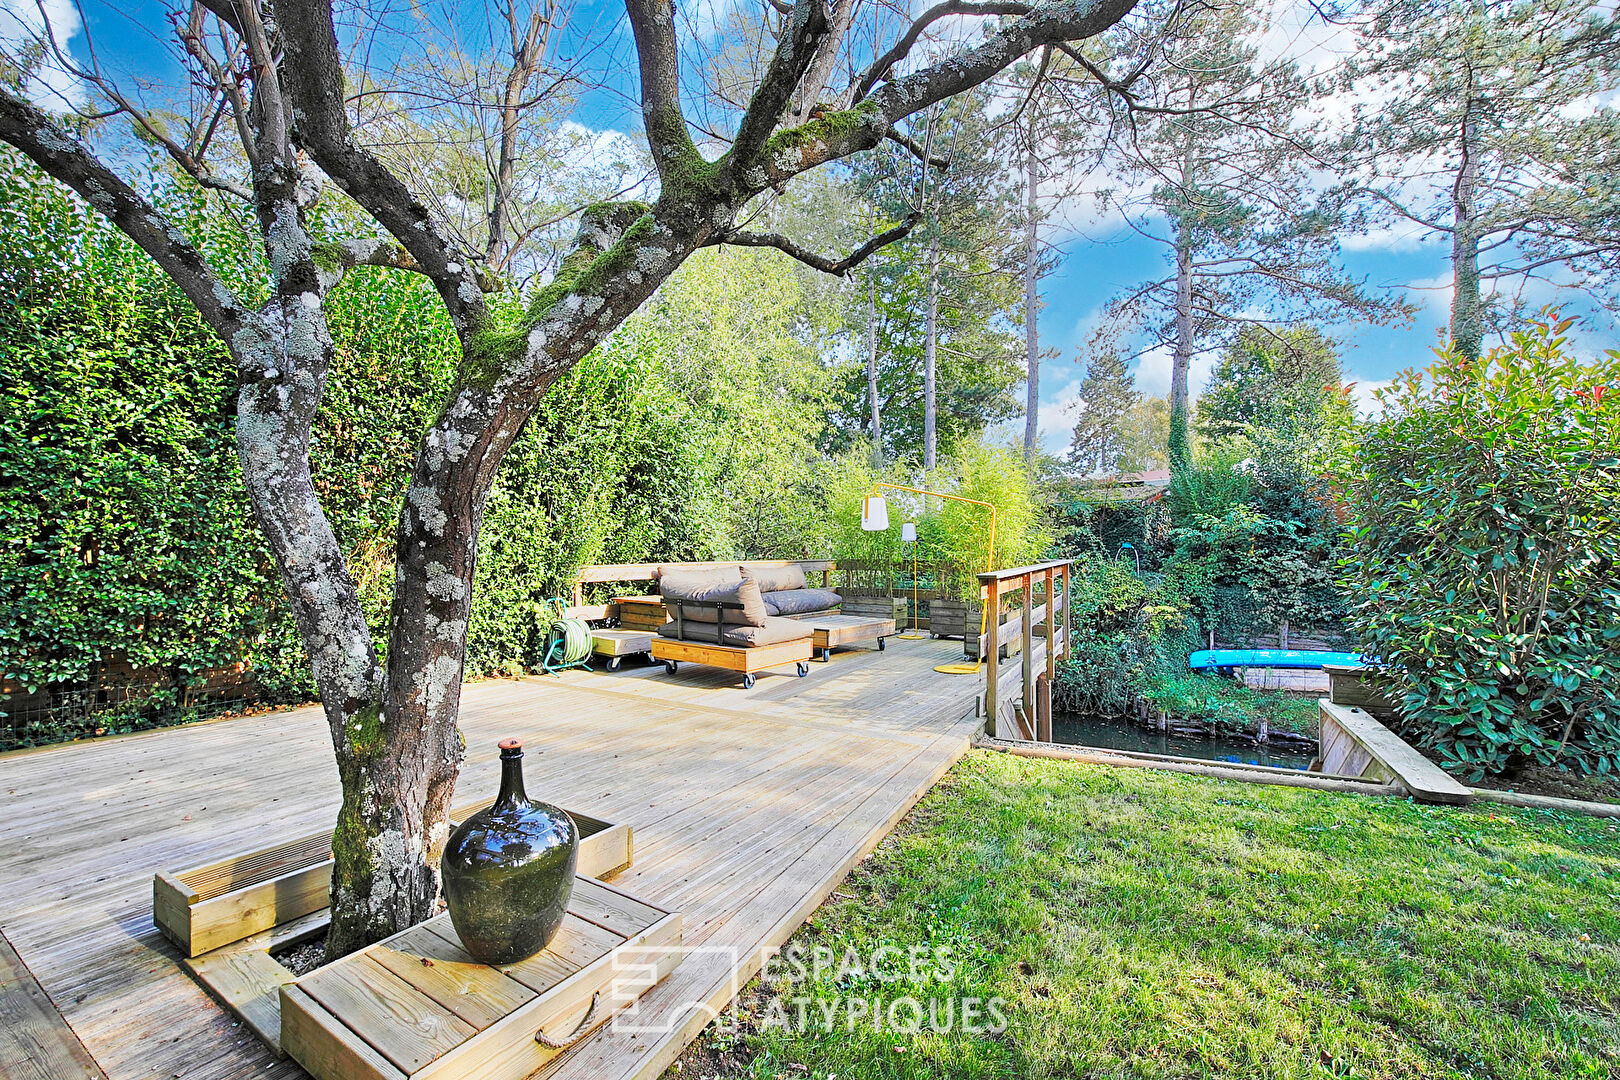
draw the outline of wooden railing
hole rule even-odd
[[[1015,737],[1051,741],[1051,688],[1058,656],[1068,654],[1071,631],[1069,593],[1072,563],[1068,559],[978,574],[988,629],[981,637],[979,655],[986,660],[985,716],[987,734],[993,737]],[[1008,710],[1009,731],[998,730],[1002,725],[1000,693],[1000,647],[1018,633],[1022,651],[1021,711]],[[1033,627],[1044,622],[1044,673],[1036,675]],[[1004,599],[1021,593],[1021,608],[1004,623],[998,621]],[[1037,587],[1042,595],[1042,604],[1035,604]]]

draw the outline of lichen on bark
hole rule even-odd
[[[531,333],[569,296],[593,297],[604,291],[616,276],[634,267],[638,250],[653,235],[656,224],[649,207],[643,203],[605,203],[586,208],[579,239],[551,282],[534,293],[520,316],[477,332],[466,351],[467,382],[489,389],[526,351]],[[610,215],[627,216],[630,211],[637,214],[613,244],[603,249],[594,238],[612,230]]]

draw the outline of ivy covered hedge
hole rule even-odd
[[[0,155],[0,442],[0,671],[8,695],[83,685],[109,661],[168,675],[157,695],[95,720],[93,731],[136,727],[165,712],[203,672],[243,662],[265,700],[308,700],[315,693],[278,578],[250,515],[234,451],[234,372],[224,349],[157,268],[99,217],[28,166]],[[539,603],[565,590],[578,565],[692,555],[689,538],[715,531],[682,519],[706,466],[689,430],[690,407],[650,370],[658,357],[645,351],[607,349],[591,356],[552,390],[503,464],[486,511],[469,642],[468,671],[479,674],[532,663],[540,638]],[[449,325],[425,283],[399,271],[361,270],[345,279],[329,306],[339,354],[314,432],[314,470],[319,491],[379,628],[386,616],[394,522],[418,435],[447,387],[454,353]],[[233,276],[251,283],[259,272],[255,250],[230,213],[165,189],[153,193]],[[21,733],[19,741],[44,741],[81,732],[40,729]]]

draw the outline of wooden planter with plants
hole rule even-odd
[[[278,1054],[286,1054],[289,1035],[300,1063],[317,1077],[524,1076],[545,1062],[534,1060],[535,1033],[587,1020],[572,997],[552,998],[555,993],[573,994],[596,975],[576,977],[577,970],[610,971],[612,960],[573,948],[568,964],[578,964],[551,988],[539,984],[537,975],[496,972],[519,986],[497,983],[508,992],[495,1000],[526,1006],[521,1022],[500,1025],[485,1006],[449,997],[435,1006],[459,1017],[437,1027],[463,1037],[418,1062],[424,1052],[362,1040],[370,1049],[344,1041],[357,1030],[349,1015],[334,1027],[327,1022],[349,997],[361,1003],[353,984],[364,972],[381,990],[400,992],[398,978],[375,974],[378,966],[392,970],[412,950],[440,950],[449,961],[416,962],[427,982],[418,995],[444,997],[452,984],[466,988],[494,981],[476,970],[485,967],[460,954],[446,916],[427,922],[355,956],[388,949],[361,962],[350,956],[300,978],[280,963],[276,954],[324,935],[330,922],[331,833],[327,831],[186,869],[156,873],[153,888],[153,924],[181,950],[183,964],[207,990]],[[570,920],[582,919],[592,927],[609,921],[612,935],[581,925],[575,927],[592,946],[655,950],[648,971],[667,972],[663,955],[680,942],[680,919],[597,880],[630,866],[633,850],[631,827],[571,812],[580,836]],[[486,1032],[522,1038],[521,1052],[506,1054],[489,1049],[448,1051],[468,1042],[487,1043]],[[597,999],[587,1029],[609,1016],[598,987],[584,996]],[[340,965],[353,975],[315,979],[320,995],[296,987]],[[492,1072],[471,1065],[486,1058],[525,1065],[526,1071],[516,1072],[504,1065]],[[488,799],[451,812],[456,825],[494,801]],[[619,925],[590,913],[604,906],[622,910]],[[552,954],[550,949],[524,963],[532,966]],[[533,1021],[537,1027],[524,1033],[517,1029]]]

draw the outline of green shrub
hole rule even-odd
[[[1405,732],[1468,777],[1509,772],[1529,761],[1609,775],[1620,765],[1620,354],[1583,364],[1566,349],[1567,322],[1547,312],[1476,364],[1446,352],[1426,375],[1407,372],[1383,395],[1385,416],[1365,433],[1349,475],[1353,547],[1347,566],[1354,624],[1369,655],[1377,657],[1402,691]]]

